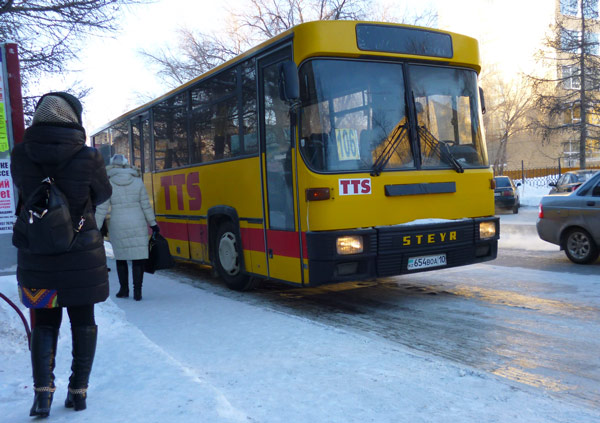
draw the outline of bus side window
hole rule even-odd
[[[167,169],[184,166],[189,164],[189,159],[187,137],[187,102],[185,92],[176,96],[163,101],[153,108],[154,117],[155,160],[155,170]]]

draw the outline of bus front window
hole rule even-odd
[[[336,60],[313,60],[303,65],[300,71],[302,105],[300,150],[307,164],[316,171],[334,172],[353,171],[371,171],[375,166],[384,169],[410,169],[415,167],[407,127],[403,66],[398,64]]]
[[[410,65],[409,70],[412,99],[415,103],[422,168],[436,168],[453,167],[460,171],[462,168],[487,166],[487,157],[482,132],[476,72],[470,70],[418,65]]]
[[[383,171],[421,169],[453,169],[461,173],[466,168],[487,167],[488,161],[482,129],[476,71],[438,66],[361,61],[316,59],[305,63],[300,70],[302,108],[300,150],[307,165],[315,171],[336,172],[368,171],[375,176]],[[410,100],[416,119],[411,128],[407,116],[406,98]],[[405,68],[410,76],[405,79]]]

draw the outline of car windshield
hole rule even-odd
[[[497,177],[496,180],[496,187],[499,188],[506,188],[511,187],[510,180],[507,178],[509,177]]]
[[[302,100],[300,150],[307,165],[314,170],[328,172],[353,171],[368,171],[375,175],[383,171],[419,169],[453,169],[461,173],[464,168],[488,166],[484,141],[480,126],[481,120],[476,73],[470,70],[395,63],[319,59],[307,62],[300,68],[301,96]],[[409,114],[417,116],[411,128]],[[406,83],[406,72],[410,74],[411,86]]]

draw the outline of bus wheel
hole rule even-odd
[[[250,289],[252,285],[252,278],[243,272],[241,256],[242,252],[241,243],[236,234],[233,223],[230,220],[221,224],[218,229],[215,241],[216,245],[214,250],[216,255],[215,264],[217,272],[229,288],[235,290],[242,291]]]

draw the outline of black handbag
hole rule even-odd
[[[149,254],[144,266],[144,272],[152,274],[157,270],[169,269],[175,266],[175,262],[170,253],[168,242],[160,233],[155,233],[150,237],[148,246],[149,250]]]

